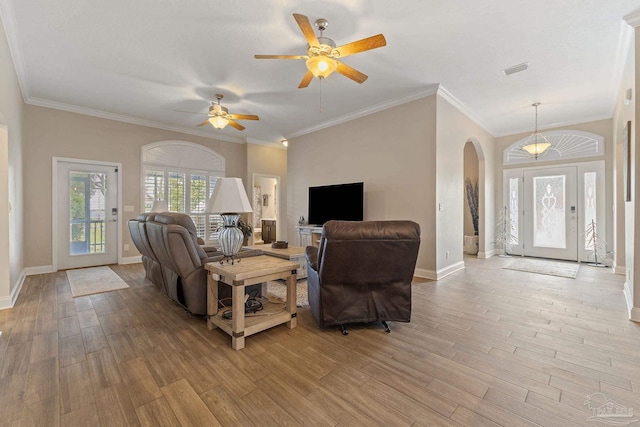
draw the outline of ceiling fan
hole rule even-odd
[[[236,120],[259,120],[258,115],[233,114],[229,114],[228,109],[220,105],[220,101],[224,96],[221,94],[216,94],[217,103],[211,102],[208,114],[209,118],[196,126],[203,126],[209,123],[217,129],[223,129],[228,124],[240,131],[244,130],[246,128],[235,121]],[[206,114],[204,113],[196,113],[199,114]]]
[[[320,30],[320,38],[316,36],[308,18],[300,14],[293,14],[296,21],[308,43],[307,55],[253,55],[257,59],[305,59],[308,70],[298,87],[306,88],[314,76],[322,80],[335,71],[361,84],[369,77],[336,59],[381,47],[386,46],[386,40],[382,34],[376,35],[337,47],[334,41],[329,38],[323,36],[323,31],[328,27],[328,20],[321,18],[315,21],[315,26]]]

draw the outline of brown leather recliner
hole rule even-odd
[[[411,315],[411,284],[415,268],[420,242],[420,226],[413,221],[366,221],[362,222],[330,221],[324,225],[318,248],[309,246],[305,249],[308,266],[308,299],[313,316],[321,328],[340,324],[343,334],[347,334],[345,324],[381,321],[389,333],[387,321],[409,322]]]
[[[164,282],[161,269],[161,266],[149,243],[146,228],[146,222],[154,219],[156,213],[143,213],[136,218],[128,221],[129,230],[134,244],[142,256],[142,262],[145,269],[146,276],[151,282],[160,287],[164,287]]]

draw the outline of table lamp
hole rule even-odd
[[[240,213],[248,213],[253,211],[241,179],[239,178],[218,178],[215,185],[213,192],[206,205],[205,212],[211,214],[220,214],[223,220],[223,224],[219,234],[220,249],[224,256],[221,263],[225,260],[233,264],[235,259],[240,261],[237,255],[242,246],[244,238],[244,234],[237,226],[240,217]]]
[[[166,200],[154,200],[150,212],[166,212],[168,211],[168,207],[167,202]]]

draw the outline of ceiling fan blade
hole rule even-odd
[[[370,50],[381,47],[386,46],[386,38],[381,34],[373,36],[357,41],[340,46],[335,49],[339,52],[340,58],[344,57],[365,51]]]
[[[297,14],[293,14],[293,15],[301,30],[305,38],[310,46],[319,46],[320,44],[314,31],[313,28],[308,19],[305,15]]]
[[[256,115],[233,114],[232,114],[229,114],[230,118],[234,120],[259,120],[259,117]]]
[[[255,60],[256,59],[307,59],[309,58],[305,55],[254,55]]]
[[[236,129],[240,131],[244,130],[245,128],[245,127],[232,120],[229,120],[229,125],[230,125]]]
[[[196,126],[203,126],[209,123],[209,120],[208,119],[199,124]]]
[[[360,84],[367,80],[368,76],[345,64],[339,61],[336,61],[337,65],[336,71],[345,76],[355,81]]]
[[[298,87],[299,88],[306,88],[309,84],[313,78],[314,76],[312,72],[308,70]]]

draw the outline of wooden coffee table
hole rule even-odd
[[[252,257],[242,258],[240,262],[232,264],[216,262],[205,263],[205,268],[208,272],[207,289],[207,325],[209,329],[220,328],[232,337],[232,347],[237,350],[244,348],[245,344],[245,337],[275,326],[284,323],[291,329],[296,327],[296,272],[299,263],[271,256],[261,255]],[[273,314],[253,316],[245,316],[244,303],[245,287],[277,279],[286,279],[287,289],[287,296],[284,310]],[[218,309],[218,282],[231,286],[232,290],[232,319],[225,319],[222,316],[224,309]],[[262,312],[266,313],[273,312],[277,304],[265,303]]]

